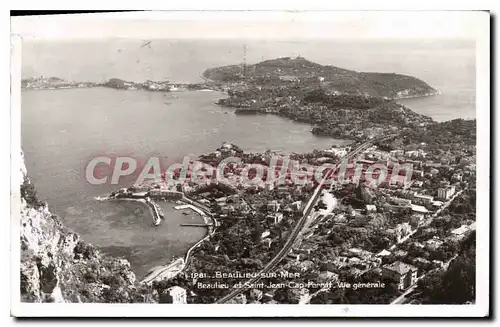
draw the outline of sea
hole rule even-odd
[[[171,208],[165,207],[166,218],[162,225],[153,227],[149,209],[141,203],[127,202],[103,202],[95,199],[118,188],[131,185],[133,180],[122,178],[119,185],[90,185],[85,179],[85,166],[93,157],[123,155],[144,159],[154,156],[161,157],[168,163],[180,162],[184,156],[194,157],[216,149],[225,141],[235,143],[246,151],[259,152],[269,149],[280,153],[303,152],[326,148],[346,141],[311,135],[311,126],[270,115],[235,115],[233,110],[213,104],[225,94],[213,91],[196,91],[157,93],[138,90],[125,91],[103,88],[29,91],[22,91],[22,145],[29,174],[40,196],[68,227],[79,233],[84,240],[101,248],[106,253],[127,258],[138,276],[143,276],[150,268],[167,263],[174,257],[184,255],[189,248],[206,234],[206,229],[198,227],[181,227],[181,223],[195,221],[195,217],[183,215]],[[207,68],[233,64],[252,63],[274,58],[300,56],[319,63],[360,71],[397,73],[415,76],[441,91],[440,95],[399,101],[404,105],[437,121],[444,121],[459,118],[475,118],[475,43],[469,40],[387,40],[374,42],[261,40],[152,40],[116,39],[103,40],[55,41],[23,41],[22,77],[54,76],[73,81],[104,81],[114,77],[137,82],[148,80],[169,80],[173,82],[200,82],[202,72]]]

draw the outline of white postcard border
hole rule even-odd
[[[427,305],[423,306],[403,305],[263,305],[254,310],[250,305],[228,305],[224,304],[214,305],[182,305],[170,306],[150,304],[43,304],[21,303],[19,293],[20,280],[19,275],[20,256],[19,229],[19,189],[20,175],[19,171],[20,153],[16,149],[20,148],[20,63],[21,57],[20,42],[13,39],[11,67],[11,195],[11,314],[15,316],[32,317],[50,317],[54,316],[67,317],[86,317],[90,316],[101,317],[115,316],[123,317],[234,317],[263,316],[267,317],[282,316],[330,317],[343,316],[383,317],[414,316],[437,317],[482,317],[489,313],[489,280],[490,226],[489,199],[490,185],[489,180],[490,128],[490,76],[489,55],[490,51],[489,38],[490,31],[489,20],[482,17],[477,29],[476,57],[477,63],[477,95],[476,99],[477,123],[477,205],[477,267],[476,271],[477,301],[472,305]]]

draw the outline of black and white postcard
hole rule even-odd
[[[94,13],[12,17],[11,158],[12,314],[16,316],[127,316],[140,317],[327,316],[437,316],[444,317],[487,316],[489,311],[489,125],[490,109],[489,86],[490,14],[479,11],[323,11],[160,12]]]

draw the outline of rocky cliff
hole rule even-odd
[[[21,264],[20,268],[21,286],[21,301],[26,302],[154,302],[152,290],[138,284],[127,260],[119,258],[113,258],[101,253],[98,249],[82,240],[79,235],[64,227],[56,215],[52,215],[46,204],[41,203],[38,199],[33,185],[28,179],[23,159],[21,166],[22,181],[21,190],[20,235],[21,249]]]

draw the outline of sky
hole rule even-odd
[[[113,37],[123,37],[148,39],[163,38],[192,39],[324,39],[339,39],[432,38],[473,39],[484,32],[485,23],[489,21],[489,13],[476,11],[333,11],[287,12],[283,11],[265,12],[236,12],[179,11],[175,12],[139,12],[40,16],[13,17],[11,23],[11,34],[20,36],[24,39],[101,39]]]

